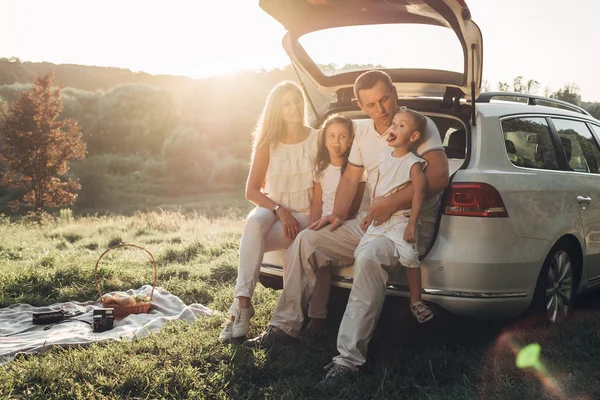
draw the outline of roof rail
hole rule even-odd
[[[538,105],[538,101],[546,103],[550,103],[556,107],[565,109],[591,116],[589,112],[581,107],[575,105],[564,101],[552,98],[528,94],[508,92],[486,92],[480,94],[476,101],[480,103],[489,103],[492,98],[508,97],[509,98],[520,98],[527,99],[527,105]]]

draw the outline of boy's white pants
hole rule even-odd
[[[238,298],[241,296],[252,298],[258,278],[264,254],[266,252],[277,250],[286,249],[293,241],[286,237],[280,219],[271,210],[260,207],[255,207],[249,214],[246,221],[240,243],[238,275],[234,293],[234,301],[229,311],[232,316],[235,310],[238,306]],[[300,229],[304,229],[308,224],[310,215],[292,212],[292,214],[300,224]]]
[[[327,226],[318,231],[306,230],[300,233],[289,250],[291,255],[284,282],[284,287],[277,304],[270,324],[279,328],[291,336],[298,337],[304,321],[304,311],[308,305],[316,279],[316,271],[321,267],[329,265],[354,265],[353,284],[348,302],[339,330],[337,348],[340,354],[333,359],[336,363],[355,370],[366,362],[368,344],[371,339],[382,309],[386,294],[389,268],[401,268],[396,255],[394,242],[383,236],[374,239],[366,244],[354,260],[354,252],[363,234],[359,224],[366,213],[360,213],[356,219],[347,221],[332,233]],[[426,250],[433,237],[435,223],[422,221],[419,237],[420,252]]]

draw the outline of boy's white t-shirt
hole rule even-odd
[[[348,162],[354,166],[365,168],[367,175],[367,189],[370,197],[372,197],[374,187],[377,180],[377,174],[382,152],[386,149],[390,149],[386,141],[388,134],[380,135],[375,128],[373,119],[366,119],[354,122],[355,136],[349,157]],[[438,129],[434,122],[428,117],[426,117],[427,123],[424,136],[421,143],[415,152],[421,158],[425,153],[435,150],[444,150]],[[431,222],[436,222],[438,208],[441,197],[438,195],[424,202],[420,215],[422,219]]]
[[[412,167],[415,163],[420,163],[423,171],[428,163],[423,159],[410,152],[401,157],[393,157],[391,148],[387,151],[382,152],[381,161],[378,170],[378,180],[373,192],[372,197],[385,197],[397,191],[411,180],[410,172]]]

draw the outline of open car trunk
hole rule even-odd
[[[303,38],[312,34],[334,31],[351,27],[398,25],[439,27],[453,34],[460,44],[456,49],[455,57],[460,57],[461,65],[455,70],[386,66],[376,67],[390,74],[400,97],[430,97],[445,98],[447,102],[457,102],[461,98],[471,101],[479,95],[482,77],[482,37],[479,28],[471,19],[470,11],[463,0],[260,0],[260,6],[287,29],[283,44],[311,101],[313,111],[319,120],[328,110],[330,104],[351,105],[354,99],[352,89],[354,81],[366,68],[349,71],[337,71],[330,73],[314,60],[301,43]],[[405,41],[417,40],[417,37],[364,37],[356,46],[356,52],[388,39],[380,52],[394,52]]]

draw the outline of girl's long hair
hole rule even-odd
[[[306,122],[306,100],[302,90],[299,85],[291,81],[283,81],[276,85],[271,91],[267,99],[263,110],[259,118],[254,134],[252,157],[253,160],[257,150],[265,146],[273,144],[276,146],[280,139],[285,132],[286,128],[282,114],[282,99],[289,91],[295,91],[300,95],[303,100],[303,121]]]
[[[337,123],[343,124],[347,127],[351,141],[354,136],[354,132],[352,120],[345,116],[338,114],[332,114],[323,123],[320,129],[319,134],[317,157],[315,164],[315,180],[319,180],[323,172],[330,164],[330,158],[329,153],[325,145],[326,141],[326,134],[327,130],[332,124]],[[351,145],[342,156],[344,157],[345,161],[341,168],[341,173],[343,174],[345,170],[350,152]]]

